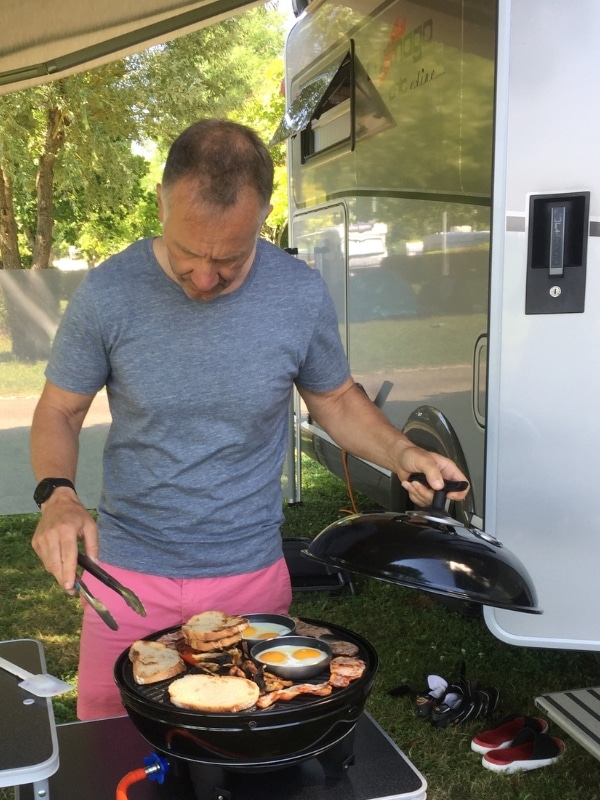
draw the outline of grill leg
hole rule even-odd
[[[336,779],[343,777],[348,768],[354,764],[354,749],[355,729],[353,728],[343,739],[334,746],[325,751],[316,757],[320,764],[327,778]]]

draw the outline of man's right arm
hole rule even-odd
[[[35,411],[31,429],[31,455],[33,471],[38,481],[48,477],[66,478],[75,483],[79,450],[79,436],[83,422],[94,396],[74,393],[62,389],[47,381]],[[57,487],[41,508],[42,514],[32,540],[32,546],[47,570],[67,592],[73,594],[77,559],[78,539],[83,540],[86,553],[93,558],[97,558],[98,552],[96,524],[73,490],[68,487]]]

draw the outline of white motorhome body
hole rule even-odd
[[[345,0],[320,0],[309,5],[290,33],[286,51],[286,91],[288,110],[277,135],[289,137],[290,244],[325,276],[333,295],[353,374],[392,421],[416,442],[454,457],[469,476],[473,489],[467,504],[453,510],[507,545],[524,562],[536,585],[542,616],[485,609],[486,622],[498,637],[514,644],[600,650],[600,633],[591,613],[600,600],[596,569],[600,516],[594,496],[595,457],[600,438],[600,417],[593,411],[600,380],[593,345],[600,322],[599,263],[600,174],[595,134],[600,126],[590,85],[599,65],[600,7],[594,0],[577,0],[577,14],[568,14],[558,0]],[[405,498],[394,477],[372,465],[350,459],[351,482],[386,508],[401,509]],[[303,448],[341,476],[341,454],[322,430],[298,410]],[[353,253],[355,231],[386,231],[377,253]]]

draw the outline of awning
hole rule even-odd
[[[0,94],[44,83],[54,79],[95,67],[220,21],[244,9],[264,4],[264,0],[4,0],[1,5],[0,48]]]

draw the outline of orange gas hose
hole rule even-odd
[[[116,794],[116,800],[128,800],[128,796],[127,791],[130,786],[145,779],[147,776],[147,771],[143,768],[138,768],[128,773],[122,778],[117,787]]]
[[[356,514],[360,512],[356,504],[350,478],[347,460],[348,458],[348,453],[342,449],[341,455],[345,478],[346,485],[349,497],[351,503],[351,507],[352,511],[350,512],[344,509],[341,510],[346,513],[352,513]]]

